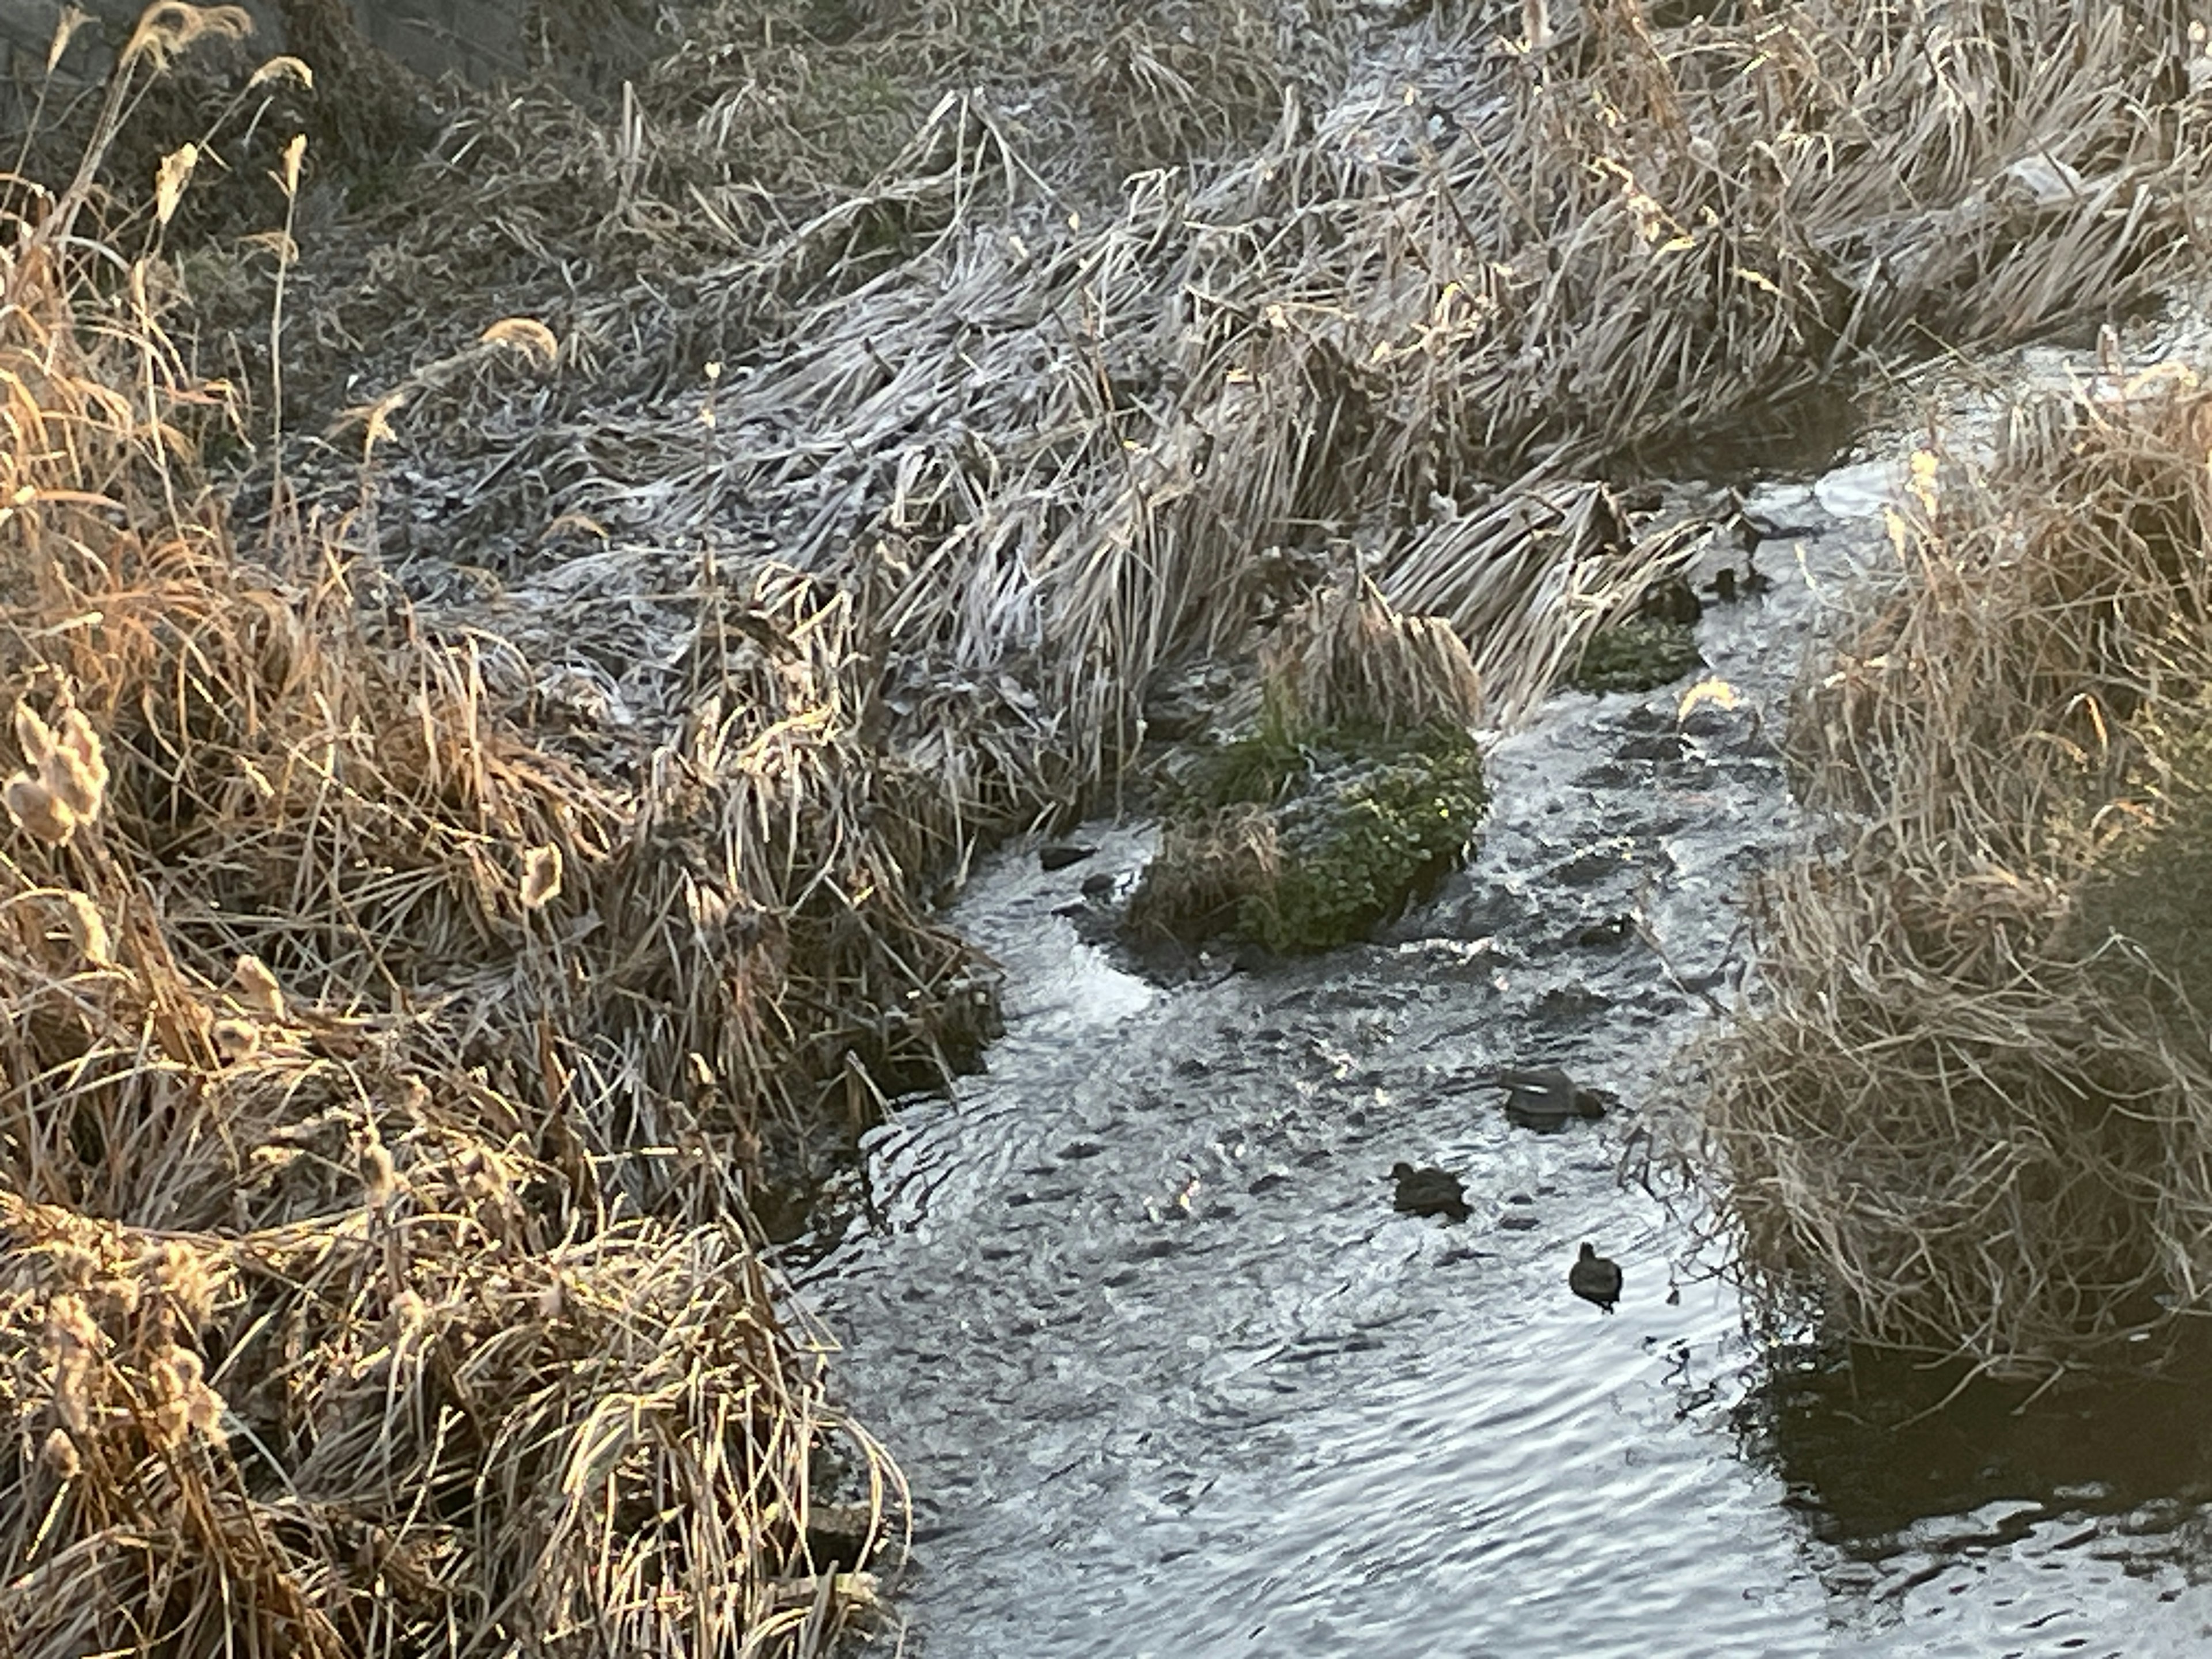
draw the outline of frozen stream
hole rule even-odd
[[[975,880],[955,921],[1007,967],[1008,1036],[949,1099],[908,1103],[869,1148],[882,1230],[858,1226],[804,1277],[803,1291],[843,1342],[842,1384],[908,1471],[917,1496],[915,1556],[899,1589],[909,1651],[937,1659],[1264,1656],[2129,1655],[2212,1653],[2212,1595],[2201,1583],[2212,1459],[2192,1401],[2064,1404],[2003,1433],[1939,1423],[1903,1436],[1860,1427],[1845,1405],[1752,1397],[1769,1372],[1729,1291],[1700,1279],[1668,1292],[1679,1238],[1650,1196],[1614,1179],[1634,1111],[1547,1137],[1510,1127],[1477,1077],[1502,1062],[1555,1060],[1635,1106],[1705,1012],[1647,946],[1603,925],[1637,914],[1687,986],[1731,996],[1742,878],[1795,833],[1773,736],[1819,596],[1889,552],[1870,511],[1880,482],[1843,474],[1757,504],[1823,532],[1760,554],[1776,588],[1764,601],[1708,610],[1702,646],[1741,702],[1677,714],[1681,686],[1645,697],[1565,695],[1492,757],[1493,807],[1471,866],[1383,944],[1267,972],[1164,989],[1124,974],[1057,915],[1096,870],[1133,871],[1146,853],[1140,832],[1101,829],[1096,859],[1050,876],[1010,852]],[[1401,1158],[1461,1172],[1476,1212],[1458,1226],[1394,1215],[1385,1172]],[[1626,1295],[1609,1319],[1567,1294],[1565,1269],[1585,1237],[1624,1263]]]

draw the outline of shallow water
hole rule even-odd
[[[1771,738],[1820,599],[1889,552],[1863,513],[1880,491],[1842,477],[1759,506],[1826,527],[1797,548],[1761,550],[1776,589],[1765,601],[1709,611],[1700,642],[1736,698],[1679,712],[1682,686],[1644,698],[1564,696],[1492,758],[1495,804],[1471,866],[1381,944],[1260,974],[1208,975],[1170,989],[1133,978],[1058,915],[1096,870],[1134,871],[1149,849],[1142,832],[1098,828],[1097,858],[1051,876],[1011,852],[981,873],[954,919],[1007,967],[1008,1036],[950,1098],[907,1103],[868,1147],[879,1227],[858,1224],[805,1275],[804,1292],[847,1346],[839,1374],[917,1493],[905,1650],[932,1656],[1467,1656],[2174,1654],[2212,1652],[2206,1474],[2191,1396],[2047,1401],[2026,1419],[1949,1413],[1898,1431],[1846,1383],[1769,1357],[1746,1333],[1733,1291],[1669,1276],[1685,1242],[1650,1194],[1618,1180],[1640,1101],[1741,970],[1736,896],[1748,872],[1796,832]],[[1479,1077],[1498,1064],[1543,1059],[1617,1091],[1631,1110],[1549,1137],[1509,1127]],[[1443,1164],[1465,1176],[1474,1216],[1459,1226],[1394,1215],[1386,1172],[1396,1158]],[[1624,1264],[1627,1291],[1610,1318],[1568,1295],[1565,1268],[1586,1237]],[[1606,926],[1633,914],[1660,948]]]

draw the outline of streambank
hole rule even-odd
[[[1093,825],[1094,860],[1052,873],[1013,849],[983,867],[951,915],[1007,969],[1008,1035],[947,1097],[908,1100],[867,1145],[878,1215],[810,1242],[802,1290],[838,1334],[845,1386],[898,1451],[916,1493],[907,1650],[932,1655],[1563,1654],[2068,1654],[2124,1627],[2129,1654],[2191,1653],[2212,1607],[2195,1565],[2210,1516],[2190,1494],[2196,1459],[2148,1480],[2125,1453],[2094,1469],[2055,1451],[2080,1431],[2118,1447],[2141,1402],[2076,1399],[2001,1433],[1954,1414],[1896,1437],[1815,1362],[1747,1333],[1734,1290],[1674,1274],[1686,1237],[1635,1183],[1641,1109],[1744,966],[1739,902],[1747,877],[1801,834],[1773,739],[1820,599],[1887,564],[1878,465],[1761,502],[1820,532],[1766,556],[1775,588],[1761,603],[1710,609],[1698,637],[1726,696],[1562,695],[1492,754],[1492,808],[1468,869],[1372,946],[1165,986],[1127,972],[1060,915],[1100,868],[1130,876],[1152,850],[1146,830]],[[1481,1078],[1498,1064],[1549,1058],[1622,1096],[1623,1112],[1553,1136],[1511,1128]],[[1393,1214],[1387,1171],[1401,1157],[1462,1174],[1474,1214],[1457,1226]],[[1609,1320],[1568,1293],[1565,1269],[1585,1237],[1624,1264],[1627,1292]]]

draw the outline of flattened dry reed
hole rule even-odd
[[[1226,0],[1062,27],[1073,13],[872,14],[847,40],[769,30],[820,76],[890,72],[912,146],[872,145],[866,185],[785,146],[807,213],[777,221],[721,139],[793,104],[762,103],[759,17],[724,15],[725,45],[685,47],[614,131],[572,113],[573,143],[477,143],[449,165],[429,220],[390,224],[392,258],[416,261],[486,235],[597,270],[622,239],[648,272],[544,295],[571,377],[514,442],[481,447],[484,392],[426,415],[403,441],[469,486],[474,556],[542,592],[564,562],[546,526],[588,520],[633,569],[708,525],[726,580],[769,559],[867,599],[861,626],[882,650],[890,748],[932,757],[953,839],[1024,823],[1113,776],[1142,738],[1147,694],[1189,658],[1248,649],[1288,562],[1350,541],[1396,610],[1449,619],[1481,673],[1492,720],[1519,720],[1650,582],[1680,567],[1702,526],[1627,514],[1605,485],[1683,459],[1718,469],[1842,422],[1851,391],[1929,352],[2013,342],[2145,303],[2197,258],[2189,194],[2203,161],[2203,53],[2174,6],[1805,1],[1753,8],[1547,7],[1545,39],[1518,40],[1494,8],[1451,9],[1369,40],[1355,62],[1336,12]],[[1153,167],[1099,202],[1079,175],[1114,137],[1077,118],[1104,95]],[[380,286],[373,333],[402,310],[431,338],[467,307],[448,287]],[[1233,40],[1216,84],[1170,44]],[[1034,24],[1084,52],[993,55]],[[641,671],[629,706],[677,717]]]
[[[2111,1354],[2132,1334],[2201,1306],[2212,1274],[2212,1064],[2206,1060],[2204,980],[2124,929],[2132,908],[2105,896],[2116,880],[2165,892],[2161,912],[2195,902],[2172,878],[2200,865],[2201,820],[2179,812],[2197,789],[2212,669],[2212,488],[2205,475],[2212,398],[2188,374],[2171,372],[2021,408],[1986,467],[1921,453],[1891,525],[1903,580],[1804,685],[1790,745],[1829,848],[1766,878],[1759,892],[1761,998],[1713,1053],[1718,1080],[1705,1116],[1720,1204],[1748,1268],[1771,1285],[1810,1285],[1845,1334],[2026,1373]]]

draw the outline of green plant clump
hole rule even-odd
[[[1647,691],[1683,678],[1704,665],[1692,623],[1640,617],[1605,629],[1593,636],[1570,681],[1574,687],[1591,692]]]
[[[1299,743],[1269,727],[1224,745],[1206,758],[1186,782],[1162,855],[1147,872],[1131,907],[1130,923],[1141,933],[1185,939],[1218,931],[1225,909],[1216,890],[1231,867],[1241,876],[1231,932],[1281,954],[1315,951],[1354,941],[1460,862],[1488,800],[1479,747],[1462,728],[1438,722],[1400,733],[1341,726],[1318,731]],[[1201,856],[1218,844],[1249,847],[1255,806],[1266,810],[1272,836],[1264,856]]]

